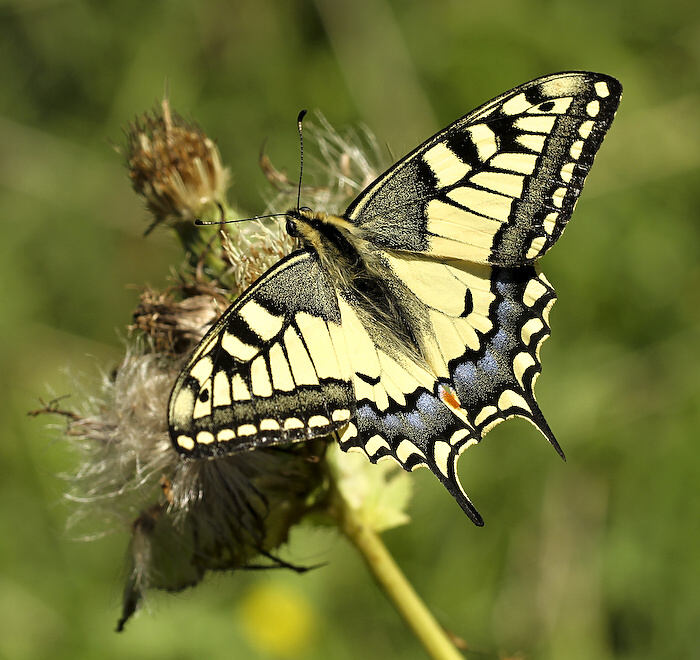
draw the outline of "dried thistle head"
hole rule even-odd
[[[212,460],[184,461],[172,447],[167,431],[165,408],[180,361],[152,352],[152,347],[144,343],[130,347],[118,369],[102,378],[99,393],[79,396],[81,411],[63,411],[54,406],[44,412],[62,413],[67,419],[66,435],[81,454],[82,464],[74,475],[69,476],[67,498],[80,504],[70,522],[74,530],[101,520],[105,532],[130,530],[129,570],[118,630],[137,609],[149,588],[177,591],[198,583],[206,572],[246,568],[266,558],[269,565],[287,565],[272,554],[287,540],[291,527],[321,503],[326,494],[328,475],[324,455],[326,446],[323,441],[244,453]]]
[[[135,191],[144,198],[148,209],[154,217],[149,231],[163,221],[175,226],[183,223],[189,225],[196,219],[212,213],[226,204],[226,195],[230,182],[230,170],[223,166],[218,147],[196,124],[187,121],[170,109],[169,101],[165,97],[160,107],[146,113],[129,124],[126,130],[127,146],[123,149],[131,181]]]
[[[183,296],[183,287],[174,285],[161,293],[151,287],[144,288],[140,296],[139,303],[133,314],[133,322],[129,329],[130,333],[140,333],[150,338],[155,352],[166,354],[184,354],[203,336],[203,332],[214,324],[229,302],[220,290],[212,286],[202,286],[190,295]]]

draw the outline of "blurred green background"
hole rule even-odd
[[[390,550],[441,622],[486,656],[546,659],[700,658],[700,447],[700,306],[700,5],[679,0],[634,2],[414,0],[221,1],[7,0],[0,7],[0,187],[2,312],[0,470],[0,657],[14,659],[65,658],[425,658],[344,540],[331,532],[299,531],[285,556],[298,563],[328,563],[304,577],[281,571],[220,576],[181,596],[155,595],[147,611],[115,635],[127,531],[92,543],[75,543],[63,530],[68,513],[57,474],[76,464],[68,448],[46,429],[46,420],[26,417],[41,397],[71,392],[75,374],[92,379],[118,362],[139,285],[163,286],[182,256],[166,231],[142,237],[148,218],[129,186],[121,159],[110,147],[126,122],[161,100],[167,79],[172,106],[205,126],[234,171],[234,200],[252,212],[261,210],[265,184],[256,162],[262,142],[275,163],[297,171],[298,145],[294,121],[300,108],[320,109],[337,128],[362,121],[398,156],[486,99],[534,77],[564,69],[593,69],[618,76],[625,88],[623,102],[566,235],[541,265],[560,296],[552,314],[553,336],[545,346],[537,397],[569,460],[563,464],[534,429],[520,419],[503,424],[462,457],[460,475],[487,524],[475,529],[428,471],[416,472],[412,524],[384,535]]]

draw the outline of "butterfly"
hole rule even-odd
[[[540,347],[550,332],[548,316],[556,295],[535,262],[558,240],[570,218],[595,155],[615,115],[622,89],[616,78],[594,72],[563,72],[539,78],[506,92],[459,119],[405,156],[361,192],[341,216],[295,208],[286,213],[287,230],[302,246],[276,264],[236,300],[201,341],[177,379],[169,403],[169,429],[174,448],[185,458],[209,458],[334,434],[343,450],[360,450],[373,462],[390,457],[407,470],[427,466],[477,526],[484,522],[457,479],[457,457],[500,422],[515,415],[531,421],[562,456],[562,452],[535,400],[534,383],[541,370]]]

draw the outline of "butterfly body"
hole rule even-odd
[[[339,216],[293,208],[287,215],[287,229],[303,246],[277,264],[237,300],[202,341],[175,384],[170,405],[170,433],[176,449],[185,457],[202,458],[335,434],[344,450],[360,450],[374,462],[388,456],[409,470],[422,465],[429,467],[477,525],[483,522],[459,483],[455,469],[458,455],[500,421],[512,416],[526,417],[562,453],[535,400],[534,383],[540,372],[539,348],[549,334],[548,313],[555,299],[554,291],[534,263],[558,239],[570,217],[595,154],[612,120],[622,91],[618,82],[602,74],[571,72],[541,78],[503,94],[437,134],[381,175]]]

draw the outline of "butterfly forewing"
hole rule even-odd
[[[169,415],[171,437],[177,449],[186,456],[203,457],[323,436],[347,424],[355,408],[346,337],[343,333],[336,295],[320,268],[317,257],[311,252],[293,254],[278,264],[247,291],[222,317],[203,340],[178,378],[171,397]]]
[[[607,75],[583,72],[571,72],[544,77],[509,91],[453,123],[388,170],[348,207],[347,215],[368,239],[384,248],[504,266],[530,264],[548,250],[560,236],[573,211],[592,161],[613,118],[621,95],[620,83]]]

